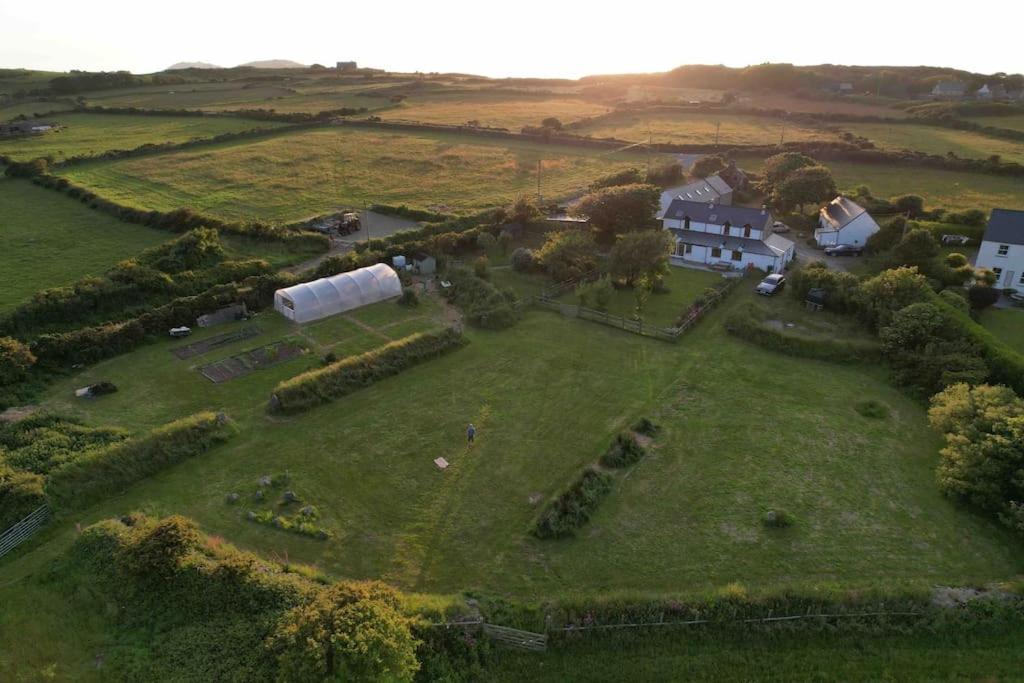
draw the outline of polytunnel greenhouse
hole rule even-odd
[[[390,267],[384,264],[375,265],[278,290],[274,294],[274,308],[287,318],[299,323],[309,322],[378,302],[401,294],[402,286],[397,273]]]

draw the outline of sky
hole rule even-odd
[[[1020,26],[1024,10],[1010,0],[974,0],[970,4],[914,0],[866,0],[845,4],[784,0],[737,0],[699,5],[649,0],[625,2],[526,0],[497,4],[456,0],[335,0],[329,3],[298,0],[271,3],[212,0],[177,0],[167,3],[114,0],[53,0],[41,3],[0,0],[0,68],[115,70],[150,73],[180,61],[206,61],[225,67],[267,58],[330,65],[342,59],[392,71],[459,72],[493,76],[576,77],[592,74],[664,71],[685,64],[723,64],[735,66],[763,63],[949,66],[982,73],[1024,72],[1024,49],[1020,49]]]

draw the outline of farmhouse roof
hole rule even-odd
[[[831,225],[832,229],[838,231],[866,212],[866,210],[851,200],[843,196],[838,196],[827,205],[821,209],[820,213],[822,218]]]
[[[764,241],[767,245],[779,255],[781,255],[785,253],[795,246],[793,241],[772,232]]]
[[[723,195],[733,190],[720,178],[716,176],[711,176],[705,179],[700,179],[679,188],[676,192],[676,196],[683,199],[691,201],[717,201]]]
[[[662,219],[680,220],[689,217],[692,221],[716,225],[723,225],[728,222],[731,226],[743,226],[748,225],[754,228],[761,229],[773,220],[770,213],[760,209],[736,206],[726,206],[714,204],[708,202],[690,201],[677,198],[671,202]]]
[[[957,93],[962,94],[965,90],[965,86],[963,83],[956,81],[939,81],[934,87],[932,92],[936,94],[942,93],[947,94],[955,94]]]
[[[669,230],[685,244],[729,250],[738,250],[748,253],[770,256],[779,255],[766,242],[758,239],[724,235],[698,231],[673,228]]]
[[[1003,244],[1024,244],[1024,211],[1005,209],[993,209],[984,234],[983,241],[995,242]]]

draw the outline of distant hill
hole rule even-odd
[[[172,65],[165,70],[169,71],[171,70],[194,69],[219,69],[223,67],[211,63],[203,62],[179,62]]]
[[[267,69],[305,69],[309,66],[290,60],[264,60],[262,61],[255,61],[239,65],[242,67],[247,67]]]

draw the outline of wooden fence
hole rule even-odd
[[[2,557],[33,536],[49,519],[50,511],[46,505],[42,505],[24,518],[10,527],[0,535],[0,557]]]
[[[557,299],[580,284],[596,279],[595,273],[589,273],[580,278],[569,280],[546,289],[534,298],[534,304],[560,313],[565,316],[578,318],[610,326],[643,336],[674,342],[693,326],[705,315],[722,301],[726,294],[734,288],[739,279],[725,279],[721,285],[713,288],[714,293],[705,295],[691,306],[674,327],[662,327],[646,323],[640,320],[620,316],[574,304],[557,301]]]

